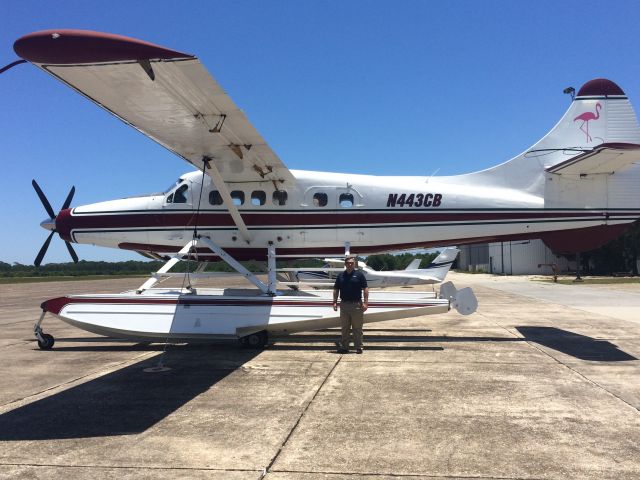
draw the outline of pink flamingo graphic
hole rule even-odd
[[[599,102],[595,105],[596,113],[590,112],[585,112],[581,114],[574,118],[574,122],[578,120],[583,121],[579,128],[586,134],[587,138],[587,142],[591,142],[592,138],[589,133],[589,122],[592,120],[598,120],[600,116],[600,110],[602,107]]]

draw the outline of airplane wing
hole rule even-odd
[[[568,160],[546,169],[549,173],[573,175],[596,174],[610,174],[619,170],[635,162],[640,162],[640,145],[636,144],[622,143],[607,143],[597,146],[592,150],[575,156]]]
[[[332,268],[339,268],[344,271],[344,259],[328,258],[324,258],[323,261]]]
[[[18,55],[63,82],[115,116],[201,170],[204,156],[212,159],[225,182],[273,181],[281,184],[293,181],[293,176],[226,93],[207,71],[195,56],[171,50],[142,41],[117,35],[81,30],[47,30],[26,35],[15,42],[14,49]]]

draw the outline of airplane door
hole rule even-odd
[[[337,188],[334,196],[337,228],[336,231],[337,240],[341,242],[349,242],[355,246],[360,245],[368,241],[367,229],[363,227],[366,223],[366,213],[364,210],[364,203],[362,194],[351,184],[346,187]]]
[[[301,233],[305,245],[307,246],[333,244],[336,240],[336,213],[333,207],[334,203],[334,193],[335,187],[321,186],[309,188],[304,195],[303,201],[301,205],[306,213],[304,215],[306,227]]]

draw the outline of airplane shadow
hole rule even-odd
[[[259,351],[231,347],[214,349],[204,346],[181,345],[170,347],[164,362],[171,370],[163,372],[147,373],[143,369],[156,366],[160,356],[158,355],[0,415],[0,441],[67,439],[137,434],[146,430],[213,386],[257,355]]]
[[[536,343],[582,360],[615,362],[637,360],[637,358],[621,350],[614,344],[608,341],[595,339],[591,337],[552,327],[528,326],[520,326],[515,328],[524,336],[526,340]]]
[[[166,372],[146,373],[143,369],[155,366],[160,358],[160,353],[155,356],[0,415],[0,441],[67,439],[138,434],[145,431],[220,381],[259,354],[261,350],[243,349],[234,344],[211,345],[181,344],[170,346],[165,361],[172,369]],[[485,336],[371,335],[365,337],[365,350],[386,351],[445,350],[441,345],[414,345],[416,343],[481,342],[534,342],[583,360],[612,362],[638,360],[611,343],[553,327],[520,326],[517,328],[524,338]],[[331,331],[324,334],[277,337],[268,350],[322,350],[332,353],[336,332]],[[92,351],[108,349],[160,351],[164,348],[162,344],[139,343],[132,345],[92,345],[61,347],[69,351]],[[326,345],[293,344],[306,341],[321,342]],[[412,343],[412,345],[396,345],[399,343]]]

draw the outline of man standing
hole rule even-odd
[[[363,313],[368,309],[368,300],[369,292],[366,278],[362,271],[355,269],[356,263],[355,257],[350,256],[345,259],[345,265],[346,269],[338,275],[334,285],[333,296],[333,309],[337,312],[338,305],[337,301],[339,292],[341,301],[340,304],[340,316],[342,329],[341,334],[341,342],[336,342],[338,349],[338,353],[348,353],[350,340],[349,338],[351,329],[353,330],[354,340],[354,344],[357,354],[362,354],[363,324]]]

